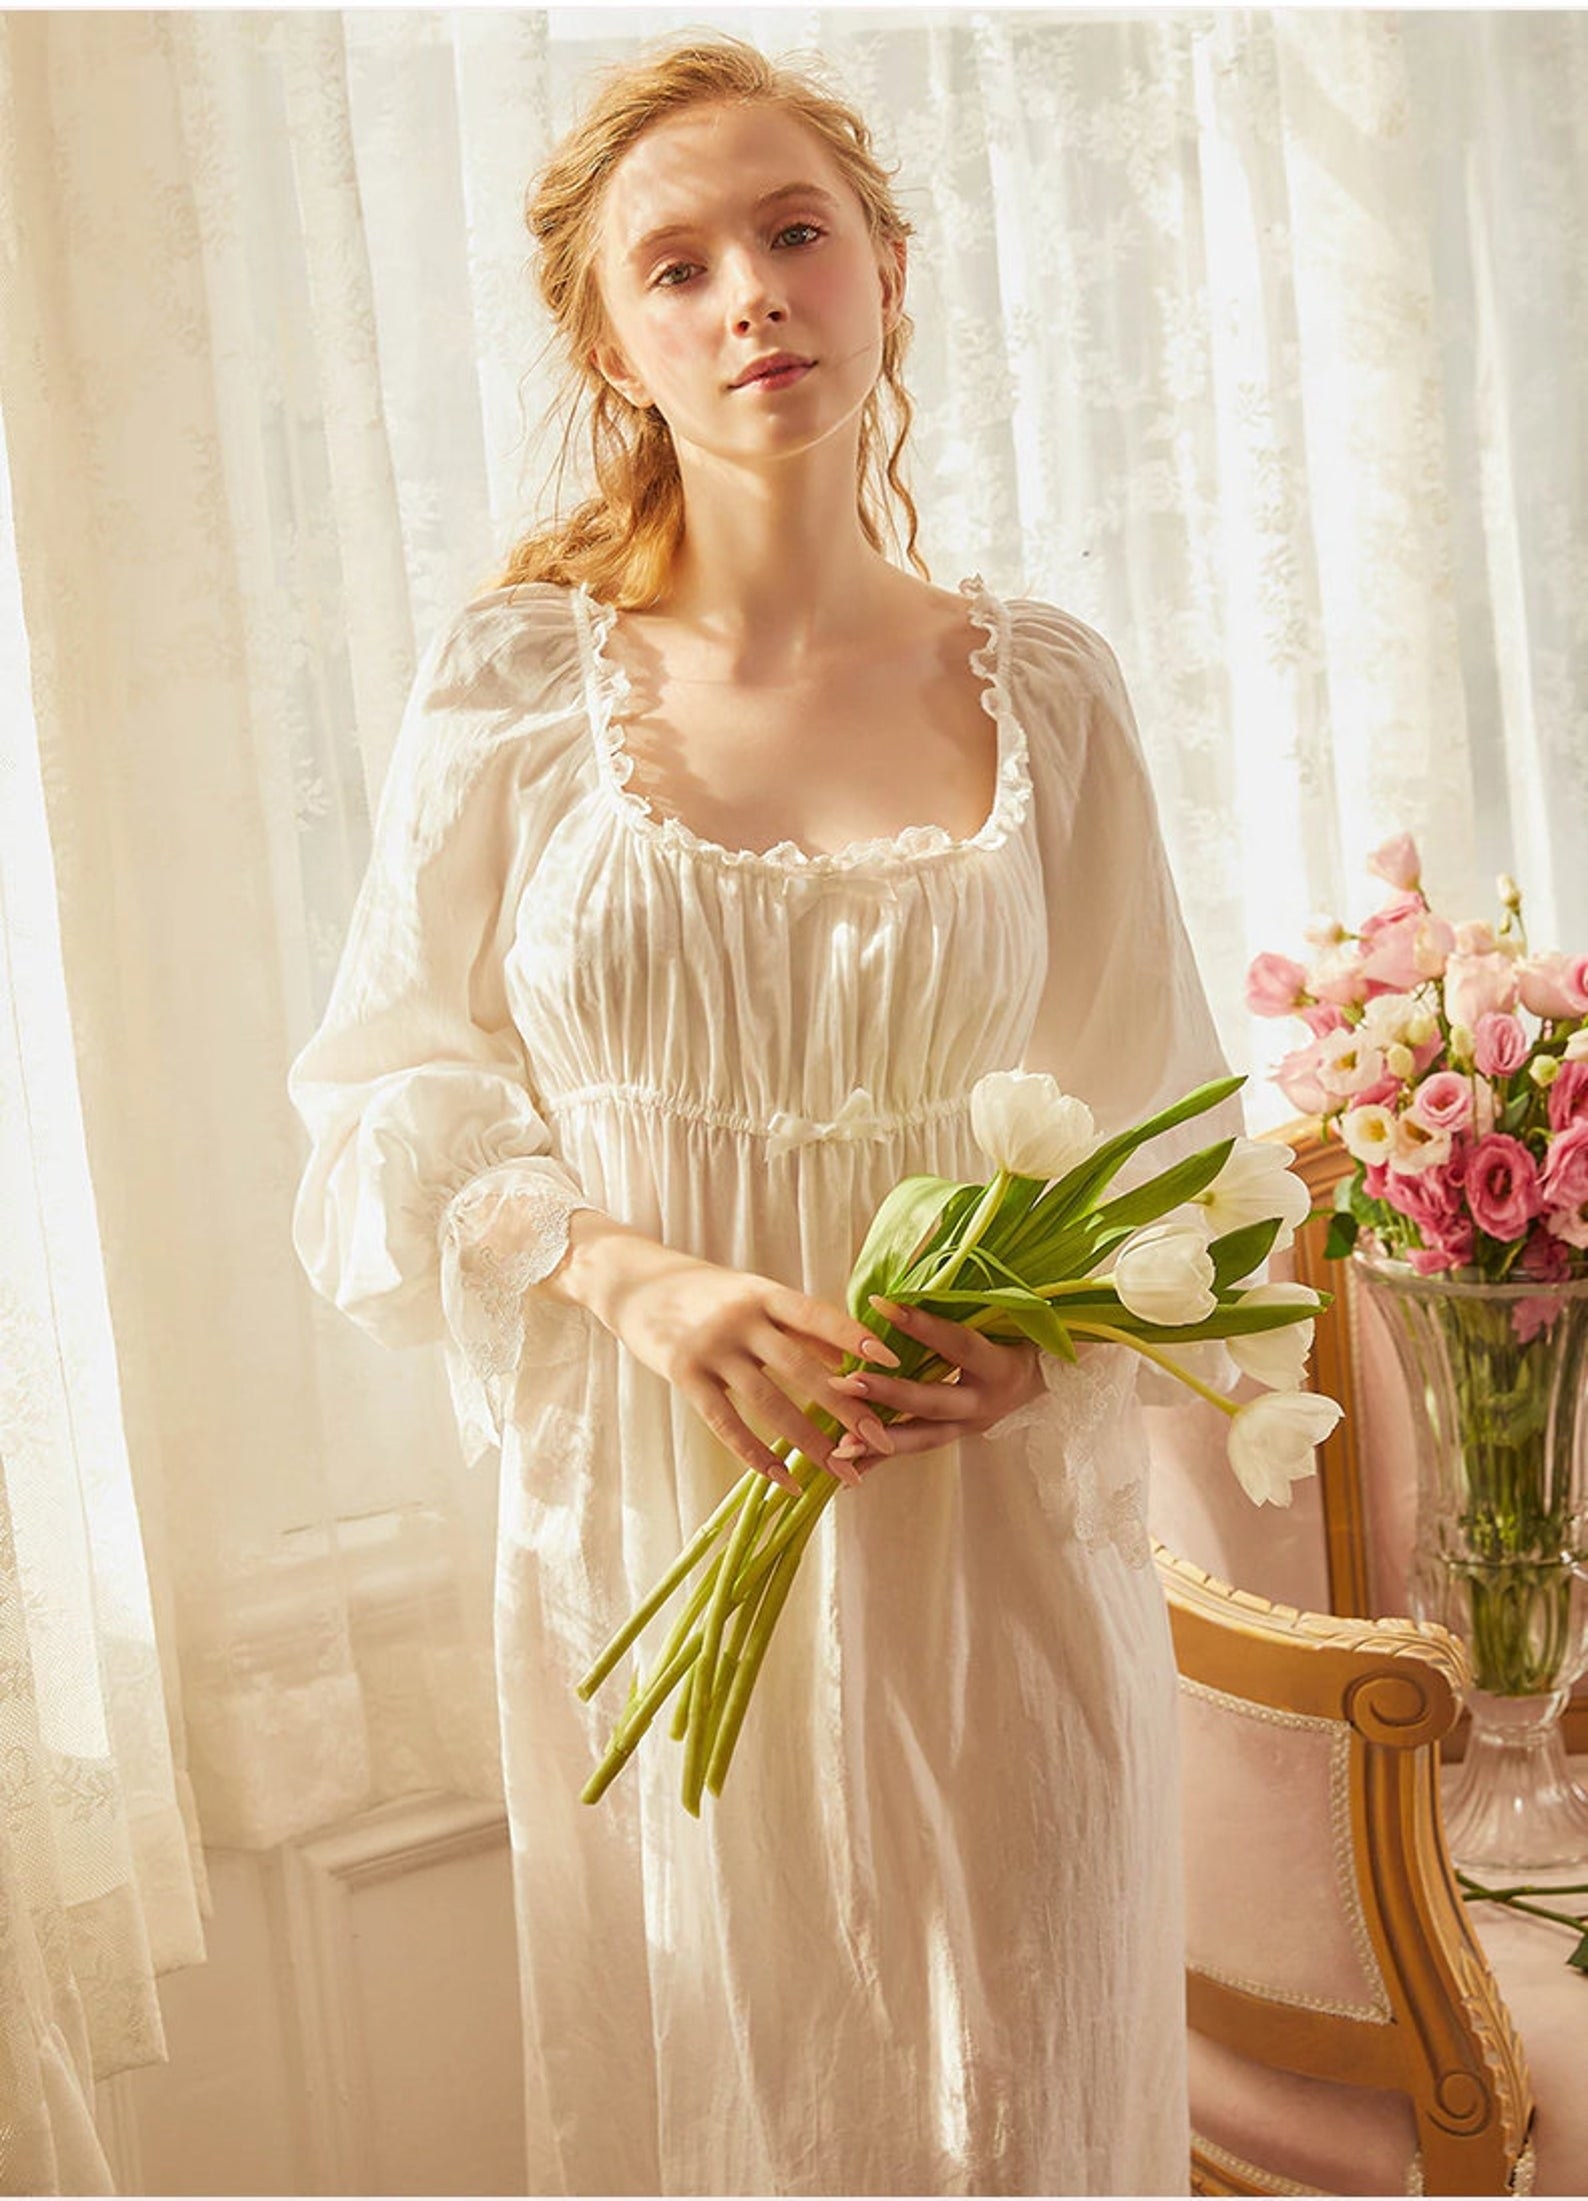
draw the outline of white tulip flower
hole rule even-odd
[[[1241,1371],[1274,1392],[1299,1392],[1315,1332],[1315,1322],[1309,1319],[1279,1328],[1233,1336],[1226,1341],[1228,1351]],[[1261,1284],[1240,1293],[1239,1306],[1319,1306],[1318,1293],[1294,1281]]]
[[[1237,1138],[1232,1152],[1216,1178],[1189,1204],[1206,1211],[1211,1236],[1220,1236],[1253,1223],[1277,1217],[1282,1225],[1272,1250],[1283,1251],[1292,1244],[1296,1230],[1311,1212],[1311,1196],[1305,1184],[1288,1166],[1295,1158],[1293,1149],[1271,1140]]]
[[[1163,1220],[1138,1230],[1114,1255],[1113,1281],[1121,1303],[1141,1320],[1164,1325],[1190,1325],[1207,1319],[1217,1306],[1213,1265],[1205,1227]]]
[[[1012,1174],[1050,1181],[1064,1176],[1097,1145],[1093,1113],[1083,1101],[1066,1094],[1048,1074],[1012,1071],[986,1074],[972,1088],[970,1107],[973,1136],[996,1167]]]
[[[1293,1500],[1292,1483],[1315,1471],[1314,1447],[1327,1437],[1344,1414],[1340,1403],[1324,1395],[1300,1391],[1268,1392],[1238,1408],[1232,1420],[1228,1442],[1229,1460],[1246,1494],[1255,1504],[1270,1503],[1288,1507]]]

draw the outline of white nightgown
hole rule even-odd
[[[469,1456],[500,1463],[495,1645],[522,1984],[529,2191],[614,2194],[1186,2193],[1188,2182],[1176,1688],[1170,1631],[1145,1529],[1147,1454],[1133,1355],[1100,1348],[987,1435],[883,1463],[827,1509],[781,1618],[722,1796],[687,1815],[666,1712],[598,1806],[578,1799],[627,1694],[628,1662],[586,1706],[573,1685],[743,1466],[590,1312],[524,1288],[560,1254],[571,1194],[687,1252],[794,1284],[838,1303],[875,1204],[907,1172],[986,1179],[967,1113],[971,1085],[992,1069],[1048,1070],[1112,1131],[1225,1068],[1170,884],[1133,715],[1112,652],[1084,622],[1036,598],[1003,599],[965,579],[967,660],[998,733],[996,804],[970,840],[929,825],[827,854],[729,851],[656,814],[630,786],[619,715],[628,680],[602,649],[616,614],[586,591],[539,583],[493,590],[462,609],[425,652],[382,795],[373,854],[323,1024],[292,1067],[289,1089],[313,1139],[293,1230],[313,1285],[383,1342],[443,1341]],[[1234,1127],[1205,1117],[1149,1151],[1152,1168]],[[671,1611],[641,1641],[648,1672]]]

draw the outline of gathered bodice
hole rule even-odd
[[[1045,978],[1047,936],[1026,737],[1003,680],[1007,614],[976,577],[960,584],[988,638],[971,656],[998,733],[998,785],[983,827],[964,840],[933,824],[812,856],[788,840],[764,851],[730,850],[655,812],[632,790],[616,721],[629,681],[601,652],[612,608],[576,595],[590,748],[579,797],[565,805],[517,911],[505,967],[507,997],[529,1053],[539,1102],[554,1124],[614,1112],[627,1119],[658,1115],[758,1142],[768,1164],[813,1143],[874,1139],[888,1125],[907,1135],[964,1112],[976,1078],[1017,1061]]]

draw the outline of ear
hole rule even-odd
[[[647,410],[652,402],[641,380],[633,374],[624,355],[616,345],[608,341],[602,341],[593,347],[589,355],[590,363],[602,377],[638,410]]]

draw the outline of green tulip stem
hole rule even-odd
[[[750,1480],[766,1480],[752,1469],[730,1491],[648,1595],[624,1623],[577,1686],[577,1694],[586,1702],[651,1620],[723,1533],[728,1521],[748,1496]]]
[[[759,1603],[716,1726],[706,1778],[714,1796],[720,1794],[754,1686],[774,1628],[816,1524],[838,1486],[834,1481],[828,1490],[821,1491],[803,1525],[781,1555]]]
[[[1169,1373],[1232,1419],[1240,1410],[1239,1405],[1214,1388],[1194,1376],[1170,1355],[1141,1339],[1103,1323],[1076,1318],[1067,1325],[1075,1335],[1092,1336],[1104,1341],[1127,1345]]]
[[[701,1649],[700,1637],[693,1637],[670,1664],[663,1667],[643,1693],[634,1710],[634,1718],[620,1724],[604,1758],[581,1792],[581,1800],[589,1805],[597,1802],[638,1745],[656,1710],[698,1657]]]
[[[925,1288],[925,1296],[952,1283],[968,1255],[991,1225],[1004,1201],[1012,1176],[1009,1170],[1000,1168],[988,1185],[955,1248]]]
[[[698,1665],[698,1661],[690,1666],[678,1695],[678,1701],[671,1727],[671,1736],[674,1741],[682,1742],[687,1732],[689,1709]]]
[[[698,1817],[707,1768],[716,1668],[723,1631],[739,1569],[752,1544],[770,1484],[764,1476],[753,1475],[758,1488],[748,1490],[742,1500],[722,1571],[717,1578],[706,1612],[700,1654],[700,1668],[692,1693],[689,1724],[685,1744],[683,1798],[686,1809]]]

